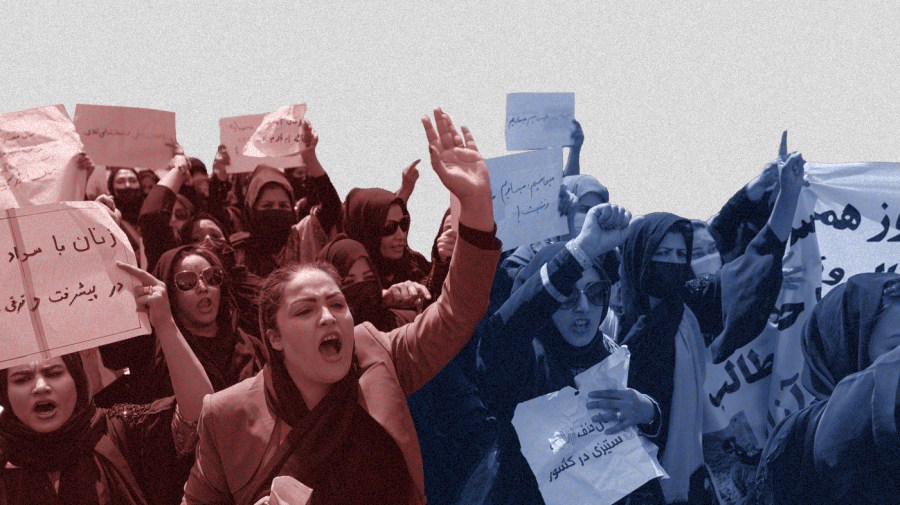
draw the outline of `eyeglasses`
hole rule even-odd
[[[404,216],[400,221],[396,221],[392,220],[387,222],[382,229],[381,234],[383,236],[390,236],[397,232],[398,227],[405,233],[409,231],[411,220],[410,216]]]
[[[609,296],[609,284],[605,282],[594,282],[587,285],[583,291],[576,287],[573,293],[560,304],[560,309],[571,309],[576,306],[582,293],[586,296],[589,303],[597,307],[602,307],[608,304]]]
[[[221,285],[224,281],[224,273],[222,269],[218,267],[208,267],[199,274],[193,271],[188,270],[177,272],[174,276],[174,282],[177,289],[183,292],[189,291],[195,288],[199,281],[200,277],[202,277],[207,286],[212,286],[216,287]]]

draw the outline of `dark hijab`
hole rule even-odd
[[[250,236],[247,248],[249,255],[271,256],[282,250],[288,240],[291,228],[297,222],[294,210],[295,201],[292,188],[284,174],[275,168],[267,165],[259,165],[252,174],[247,191],[244,203],[244,211]],[[277,209],[255,210],[254,207],[261,194],[267,189],[274,187],[284,189],[289,199],[290,205],[289,209]],[[262,261],[258,268],[249,265],[255,261],[248,257],[248,268],[260,275],[268,275],[276,266],[270,257],[267,262],[260,258],[256,261]]]
[[[333,384],[326,396],[310,411],[285,366],[283,352],[273,349],[270,338],[264,337],[265,345],[270,358],[263,370],[266,401],[278,417],[292,427],[286,441],[257,479],[249,484],[255,487],[254,501],[268,494],[273,479],[278,476],[291,476],[313,489],[312,505],[344,503],[404,503],[412,489],[412,482],[402,454],[395,441],[359,405],[359,373],[355,355],[348,372],[341,380]]]
[[[621,291],[623,302],[623,313],[620,329],[620,341],[629,347],[631,354],[628,383],[630,387],[650,395],[659,402],[663,416],[658,444],[663,451],[667,436],[674,384],[675,361],[676,357],[675,338],[684,313],[684,303],[680,296],[663,299],[655,308],[651,308],[648,292],[648,284],[656,280],[652,270],[652,257],[667,233],[679,230],[685,237],[688,264],[684,265],[688,272],[692,245],[690,221],[669,213],[650,213],[636,223],[627,236],[622,247],[622,266]]]
[[[117,208],[122,214],[122,218],[126,221],[133,224],[137,224],[144,197],[141,187],[118,190],[114,189],[114,181],[118,173],[122,171],[129,171],[135,174],[135,176],[140,182],[140,177],[137,171],[130,167],[117,167],[109,172],[107,184],[109,193],[113,196]]]
[[[154,271],[154,276],[166,283],[170,303],[175,321],[190,347],[205,370],[215,390],[219,391],[255,374],[261,368],[264,356],[261,342],[249,335],[239,328],[235,301],[230,290],[230,277],[226,269],[223,283],[220,287],[220,302],[217,317],[218,334],[212,338],[192,335],[182,324],[179,316],[176,301],[177,288],[174,282],[176,269],[184,258],[190,255],[198,255],[207,260],[211,266],[222,268],[221,261],[213,252],[203,247],[187,245],[169,250],[161,256]],[[159,348],[156,355],[161,355]]]
[[[574,386],[574,376],[586,369],[597,364],[610,355],[604,336],[599,330],[591,342],[584,347],[574,347],[566,341],[552,320],[548,318],[542,326],[534,329],[533,338],[539,342],[544,349],[549,363],[547,367],[549,384],[555,389],[559,389],[567,385]],[[532,260],[517,276],[516,283],[519,287],[533,275],[539,275],[540,268],[551,260],[565,247],[564,243],[557,242],[546,246],[539,251]],[[600,309],[594,309],[592,305],[592,310],[602,310],[604,314],[608,308],[609,292],[609,286],[607,282],[607,305]],[[602,270],[595,268],[602,280],[604,276]],[[514,296],[516,289],[512,290]]]
[[[11,462],[17,466],[31,468],[47,472],[63,469],[79,458],[91,453],[98,437],[92,436],[91,429],[97,410],[89,399],[88,381],[80,357],[76,354],[61,356],[75,383],[77,395],[76,406],[70,418],[58,429],[49,433],[37,433],[20,421],[14,414],[8,396],[8,370],[0,371],[0,404],[4,408],[0,419],[0,439],[4,459]]]
[[[404,217],[410,216],[405,203],[393,193],[380,188],[355,188],[348,193],[345,203],[343,229],[350,238],[359,242],[366,248],[383,285],[388,286],[408,280],[421,283],[427,276],[430,269],[427,260],[420,254],[407,247],[402,257],[397,260],[389,260],[382,257],[380,251],[381,233],[392,205],[399,205]]]
[[[900,348],[896,348],[871,363],[868,354],[869,341],[880,312],[888,303],[899,303],[895,297],[889,301],[886,288],[896,292],[900,282],[900,275],[893,273],[866,273],[852,276],[847,282],[835,287],[817,304],[804,327],[801,344],[805,359],[802,376],[803,386],[816,397],[812,404],[786,417],[772,432],[763,451],[757,479],[761,484],[759,493],[782,504],[825,503],[895,503],[900,487],[897,466],[900,461],[900,438],[898,434],[898,383],[900,379]]]
[[[76,386],[76,406],[70,418],[58,429],[49,433],[37,433],[25,425],[15,416],[9,403],[7,370],[0,371],[0,403],[4,409],[0,417],[0,445],[2,452],[0,463],[9,462],[20,469],[12,472],[23,472],[5,476],[0,501],[9,503],[44,503],[48,501],[76,505],[95,505],[100,503],[99,495],[106,492],[113,503],[125,505],[139,505],[147,503],[126,461],[122,458],[107,434],[108,426],[105,411],[95,408],[89,397],[88,381],[79,354],[69,354],[61,356]],[[58,491],[53,492],[46,473],[60,470]]]
[[[900,275],[893,273],[866,273],[852,276],[848,281],[833,288],[814,308],[804,328],[801,344],[805,359],[802,377],[804,387],[821,400],[828,400],[838,383],[848,375],[864,370],[871,365],[868,349],[872,331],[877,321],[878,312],[882,305],[886,286],[900,282]]]
[[[341,287],[354,319],[354,324],[369,322],[382,331],[390,331],[411,321],[414,317],[407,317],[401,312],[388,309],[383,306],[382,299],[382,285],[377,276],[377,270],[373,269],[376,277],[369,281],[358,282],[352,285]],[[316,259],[332,264],[337,270],[342,279],[346,278],[353,265],[360,259],[365,259],[372,266],[370,258],[364,246],[358,242],[341,234],[323,248]]]

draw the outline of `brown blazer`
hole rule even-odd
[[[422,460],[416,432],[405,399],[437,374],[466,344],[487,309],[495,267],[499,258],[499,251],[481,249],[467,242],[460,236],[452,257],[450,270],[440,297],[411,323],[389,332],[381,332],[367,322],[355,327],[355,356],[361,369],[359,403],[393,438],[402,452],[418,494],[413,504],[425,504]],[[271,458],[284,439],[289,427],[283,420],[276,419],[265,398],[262,373],[205,398],[200,419],[197,459],[185,488],[183,504],[206,503],[251,503],[253,491],[248,485]]]

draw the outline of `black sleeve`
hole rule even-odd
[[[146,271],[152,272],[162,254],[178,245],[178,240],[169,224],[171,217],[176,197],[174,192],[170,188],[157,184],[151,190],[143,202],[139,217],[139,222],[147,263]]]
[[[307,187],[309,191],[310,205],[322,204],[316,215],[323,229],[327,234],[331,231],[333,227],[340,227],[342,218],[342,204],[336,189],[327,174],[323,174],[322,176],[309,178]]]
[[[764,197],[757,202],[751,201],[747,196],[746,187],[742,187],[737,193],[730,198],[710,223],[709,228],[724,262],[728,263],[743,254],[749,242],[766,223],[772,210],[768,206],[768,198]]]

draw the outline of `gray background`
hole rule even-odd
[[[413,220],[410,245],[427,254],[449,197],[427,164],[427,148],[418,118],[438,104],[473,132],[487,158],[505,154],[503,130],[505,93],[515,91],[575,91],[577,116],[587,132],[581,166],[610,188],[612,199],[638,214],[665,209],[688,217],[708,217],[776,155],[780,132],[789,129],[789,147],[814,162],[900,161],[897,69],[900,64],[899,7],[892,2],[527,2],[511,7],[505,2],[404,3],[358,2],[329,7],[298,2],[247,3],[177,2],[3,2],[0,18],[0,113],[64,102],[71,116],[78,102],[158,108],[177,112],[178,137],[187,152],[211,164],[218,141],[218,118],[266,111],[304,100],[320,136],[319,155],[342,197],[354,186],[398,187],[403,166],[422,157],[420,182],[410,204]]]

